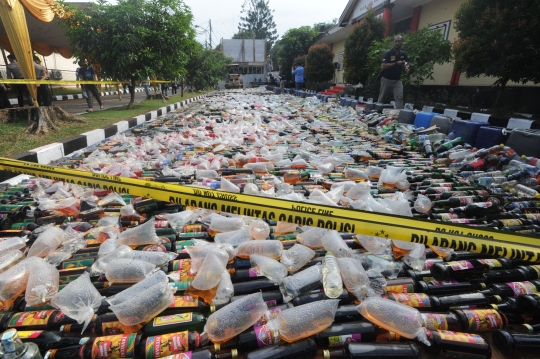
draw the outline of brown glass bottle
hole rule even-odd
[[[340,350],[323,350],[323,359],[330,359],[338,358],[347,359],[386,359],[390,358],[401,359],[421,359],[422,357],[418,348],[415,343],[399,344],[386,344],[364,343],[346,343],[344,347]]]
[[[540,316],[540,293],[530,293],[532,294],[521,295],[516,298],[516,304],[519,309],[521,313],[523,313],[536,316]]]
[[[35,311],[14,313],[6,324],[7,328],[14,328],[18,330],[59,330],[62,325],[67,324],[73,324],[77,322],[76,320],[72,319],[59,310],[43,310],[41,311]]]
[[[463,281],[459,282],[453,279],[440,282],[438,281],[430,281],[428,282],[420,281],[416,283],[419,292],[426,293],[426,294],[439,296],[473,292],[479,290],[485,289],[486,285],[483,283],[476,283]]]
[[[171,355],[194,350],[208,345],[209,343],[208,338],[204,335],[200,335],[198,332],[186,331],[177,332],[148,337],[142,339],[140,348],[141,358],[148,359],[152,359],[165,357]]]
[[[297,358],[302,358],[309,359],[314,358],[317,354],[317,347],[313,338],[308,338],[292,343],[288,343],[280,345],[276,345],[268,346],[258,350],[252,351],[246,354],[244,358],[247,359],[274,359]]]
[[[497,259],[476,259],[464,260],[441,263],[435,263],[430,269],[432,275],[435,280],[440,281],[446,280],[451,278],[458,279],[464,279],[473,277],[491,269],[510,269],[513,265],[513,261],[506,258],[499,258]]]
[[[540,348],[540,336],[534,333],[533,334],[527,333],[512,333],[502,330],[497,330],[492,335],[493,342],[498,351],[505,355],[512,355],[516,354],[521,355],[538,355]]]
[[[484,295],[489,296],[497,295],[503,298],[510,297],[517,297],[521,295],[537,293],[540,288],[540,281],[534,280],[535,281],[513,282],[501,283],[497,283],[491,284],[489,289],[481,291]]]
[[[19,336],[23,342],[31,342],[36,344],[42,353],[48,350],[52,349],[56,349],[65,347],[81,345],[87,342],[89,338],[87,337],[74,336],[66,337],[63,332],[53,331],[34,330],[32,331],[18,331]]]
[[[432,355],[439,355],[443,354],[452,355],[452,354],[459,355],[470,355],[480,359],[480,358],[491,359],[491,348],[484,338],[476,334],[464,333],[448,331],[438,331],[426,330],[427,337],[431,345],[429,346],[422,344],[425,350]]]

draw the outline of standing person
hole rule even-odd
[[[177,93],[177,84],[176,80],[172,82],[172,95],[176,95]]]
[[[147,100],[150,96],[150,88],[149,90],[150,84],[149,77],[147,77],[141,84],[143,87],[145,91],[147,98]]]
[[[381,81],[380,92],[378,102],[382,103],[389,93],[393,92],[396,109],[404,109],[403,92],[403,85],[401,78],[402,69],[404,69],[408,75],[410,69],[408,63],[408,57],[406,52],[401,50],[403,43],[403,39],[400,35],[394,36],[393,44],[393,48],[387,51],[384,56],[382,62]]]
[[[280,87],[280,93],[284,95],[286,82],[285,76],[282,71],[279,73]]]
[[[2,109],[11,108],[11,104],[8,98],[7,92],[9,88],[8,85],[7,85],[0,83],[0,109]]]
[[[37,90],[38,104],[41,106],[52,106],[52,103],[50,95],[46,84],[37,84]],[[49,78],[47,69],[41,66],[41,61],[38,56],[34,56],[34,66],[36,75],[36,79],[45,80]]]
[[[295,77],[295,86],[296,90],[301,90],[304,86],[304,69],[301,64],[302,63],[297,63],[295,68],[294,66],[292,69],[292,73]]]
[[[162,83],[161,85],[161,89],[162,95],[167,96],[168,96],[168,83]]]
[[[20,107],[24,107],[24,97],[26,97],[28,102],[29,106],[34,106],[34,102],[30,95],[27,85],[23,84],[14,84],[13,87],[17,93],[18,105]],[[9,54],[7,57],[10,63],[6,65],[7,69],[7,74],[11,76],[11,78],[16,79],[24,79],[24,77],[17,62],[14,54]]]
[[[89,84],[87,85],[82,85],[83,91],[87,94],[86,101],[87,99],[88,108],[87,112],[93,112],[93,106],[92,95],[95,97],[100,107],[100,110],[104,108],[102,103],[100,94],[96,84]],[[79,74],[80,79],[84,81],[92,81],[96,80],[96,73],[93,67],[89,65],[87,60],[85,60],[78,63],[81,67]]]

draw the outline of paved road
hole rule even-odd
[[[54,104],[62,108],[66,111],[72,114],[81,114],[85,113],[88,108],[87,103],[85,99],[77,99],[73,100],[54,101]],[[120,102],[117,95],[102,96],[101,98],[104,108],[107,109],[120,106],[124,106],[128,104],[130,100],[130,94],[125,94],[127,95],[122,95],[122,99]],[[140,102],[146,98],[145,92],[135,92],[135,103]],[[99,111],[99,105],[93,97],[93,108],[95,112]]]

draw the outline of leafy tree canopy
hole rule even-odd
[[[335,72],[333,61],[334,56],[330,48],[327,44],[318,44],[320,45],[315,45],[310,48],[306,60],[306,65],[305,70],[307,82],[315,84],[319,84],[328,82],[332,80]]]
[[[404,70],[402,76],[403,84],[411,84],[418,86],[428,79],[433,80],[434,64],[443,64],[450,61],[452,44],[443,38],[441,32],[429,30],[427,26],[417,31],[406,34],[401,34],[403,38],[403,50],[408,54],[410,70],[408,77]],[[392,43],[394,36],[392,36],[380,41],[374,41],[369,50],[368,57],[368,68],[371,80],[376,79],[381,70],[382,59],[386,51],[393,47]]]
[[[338,20],[336,17],[335,19],[331,20],[333,21],[316,23],[313,25],[313,29],[318,33],[324,32],[332,28],[337,24]]]
[[[62,22],[74,51],[74,56],[80,59],[87,59],[100,65],[104,77],[122,80],[130,80],[133,85],[148,76],[170,80],[185,74],[185,66],[196,43],[194,30],[191,26],[192,14],[182,0],[118,0],[117,4],[111,4],[104,0],[99,0],[95,3],[87,3],[84,8],[74,4],[64,5],[67,14]],[[129,109],[134,101],[134,92],[128,107]]]
[[[492,76],[497,78],[496,85],[502,85],[495,107],[505,86],[508,81],[523,83],[530,81],[540,83],[540,64],[536,59],[540,52],[540,37],[538,31],[540,24],[540,7],[537,1],[523,0],[506,1],[502,0],[470,0],[462,3],[455,15],[455,27],[459,34],[459,38],[454,45],[455,63],[457,69],[463,72],[467,78],[483,76]]]
[[[283,35],[276,45],[278,49],[276,54],[278,59],[279,67],[287,77],[288,82],[292,80],[291,69],[293,64],[293,60],[298,56],[307,54],[309,49],[313,42],[317,34],[314,29],[309,26],[302,26],[304,27],[290,29]]]
[[[374,10],[371,7],[363,20],[353,26],[353,30],[347,37],[345,41],[345,48],[343,61],[345,82],[352,84],[356,84],[361,83],[365,85],[370,72],[366,67],[368,60],[368,56],[369,48],[374,41],[379,41],[383,39],[385,28],[384,20],[376,18]]]
[[[197,44],[191,56],[187,65],[187,70],[186,79],[191,82],[196,91],[208,88],[218,84],[220,80],[227,76],[227,65],[232,63],[232,59],[226,57],[222,52],[212,49],[205,49],[201,44]]]
[[[242,14],[238,28],[240,34],[249,33],[250,37],[235,37],[238,38],[253,38],[253,32],[256,39],[267,39],[267,51],[269,51],[278,37],[275,23],[273,17],[274,10],[271,10],[269,4],[269,0],[246,0],[242,6]]]

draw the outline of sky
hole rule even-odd
[[[278,34],[280,37],[289,29],[321,22],[329,22],[335,18],[339,18],[349,0],[269,0],[270,8],[274,10],[274,20]],[[194,18],[194,24],[208,29],[208,20],[211,20],[212,26],[212,46],[215,47],[219,42],[221,38],[228,39],[232,38],[232,35],[238,31],[238,24],[240,20],[242,5],[245,0],[184,0],[185,4],[190,7]],[[197,27],[198,33],[197,40],[204,44],[208,36],[206,32]]]

